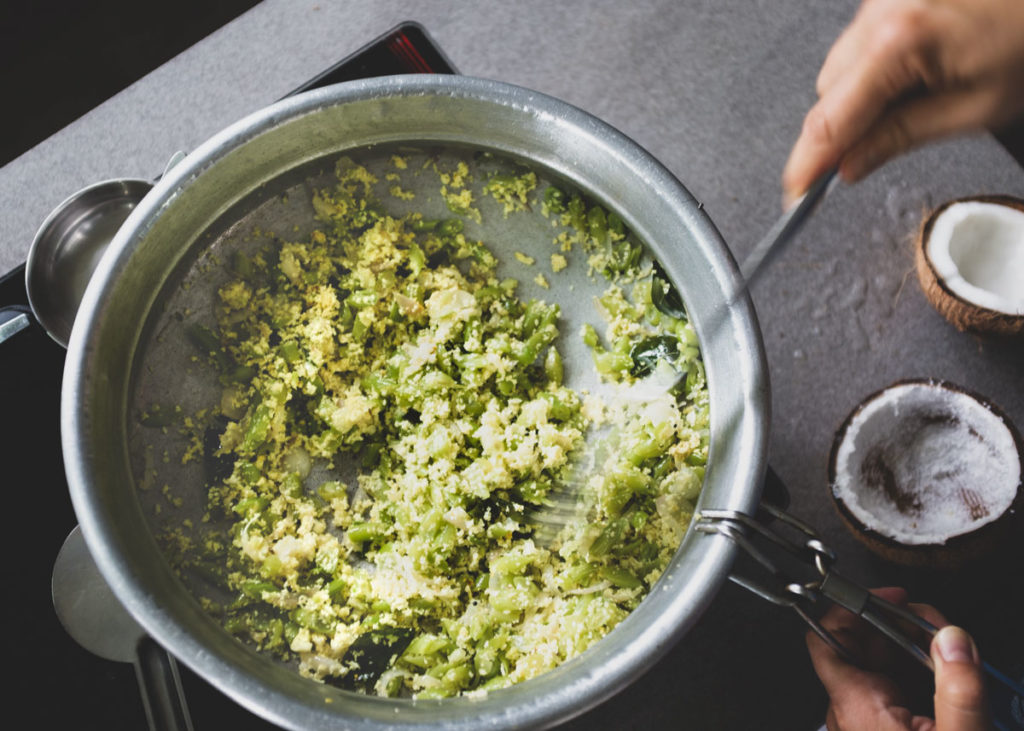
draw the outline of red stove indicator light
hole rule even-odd
[[[387,46],[391,53],[400,59],[409,70],[416,73],[434,73],[434,71],[423,57],[410,39],[401,31],[388,38]]]

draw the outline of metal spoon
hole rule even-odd
[[[94,184],[74,194],[58,206],[42,224],[30,248],[26,269],[26,289],[33,314],[48,334],[62,346],[66,347],[77,310],[89,280],[101,256],[120,227],[137,204],[153,186],[151,182],[139,179],[115,179]]]
[[[831,191],[838,180],[838,168],[832,168],[815,180],[805,193],[789,207],[755,246],[740,266],[743,285],[739,293],[745,292],[766,268],[769,262],[790,243],[827,193]]]
[[[771,261],[785,249],[838,181],[838,168],[833,168],[821,175],[800,198],[787,208],[739,266],[740,281],[723,305],[714,312],[705,327],[709,333],[720,327],[732,307],[736,305]],[[544,546],[550,545],[563,527],[571,521],[579,519],[584,506],[580,498],[579,491],[584,480],[571,478],[549,494],[542,508],[530,512],[525,516],[535,527],[537,540]],[[629,404],[634,413],[667,397],[686,383],[686,374],[679,375],[670,369],[655,371],[616,393],[615,398]],[[777,478],[769,478],[769,482],[777,482]]]
[[[155,731],[191,731],[192,726],[177,667],[173,657],[148,636],[117,599],[96,567],[77,525],[66,539],[55,562],[51,586],[54,608],[61,623],[70,636],[85,649],[105,659],[134,664],[149,728]]]
[[[32,315],[55,341],[66,348],[76,313],[87,285],[102,255],[130,213],[154,186],[154,181],[130,178],[107,180],[93,184],[73,194],[54,209],[39,228],[29,251],[26,267],[26,288]],[[0,344],[31,324],[29,313],[6,309],[0,316]],[[158,180],[185,157],[185,153],[179,150],[170,158]]]

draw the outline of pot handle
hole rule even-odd
[[[145,712],[151,731],[192,731],[193,727],[184,694],[176,662],[170,654],[150,637],[144,635],[139,641],[135,666],[136,673]]]
[[[769,504],[781,510],[786,510],[790,504],[790,495],[787,487],[769,463],[766,468],[765,476],[763,486],[763,499]]]

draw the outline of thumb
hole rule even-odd
[[[945,626],[934,636],[931,647],[931,655],[935,665],[935,709],[936,727],[938,731],[986,731],[990,729],[984,682],[979,654],[971,637],[962,629],[952,626]]]

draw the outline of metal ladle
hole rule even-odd
[[[89,280],[103,253],[129,214],[154,185],[150,181],[138,179],[115,179],[94,184],[76,193],[64,201],[47,217],[37,233],[29,252],[26,268],[26,289],[33,314],[47,333],[63,347],[67,346],[76,313]]]
[[[152,188],[155,182],[143,179],[123,178],[98,182],[71,195],[53,210],[38,229],[29,251],[25,270],[27,295],[33,316],[50,336],[63,347],[67,347],[75,316],[89,281],[102,255],[130,213]],[[0,317],[0,344],[32,323],[26,312],[9,312],[7,317]],[[186,156],[179,151],[171,157],[164,169],[163,175]]]
[[[144,632],[115,596],[95,565],[77,525],[68,536],[55,562],[51,586],[54,608],[63,627],[83,648],[107,660],[134,663],[149,727],[155,731],[192,730],[175,660]],[[113,179],[90,185],[66,199],[43,221],[31,245],[26,266],[26,289],[33,316],[54,340],[66,348],[80,300],[101,257],[132,210],[153,187],[152,181],[137,179]],[[13,316],[0,318],[0,343],[31,324],[28,313],[12,310]],[[185,157],[181,151],[170,158],[164,173]]]
[[[146,634],[115,596],[94,563],[79,527],[75,526],[66,539],[55,562],[51,587],[54,607],[59,620],[69,635],[85,649],[105,659],[134,664],[149,728],[155,731],[191,730],[192,726],[176,663],[168,653]]]

